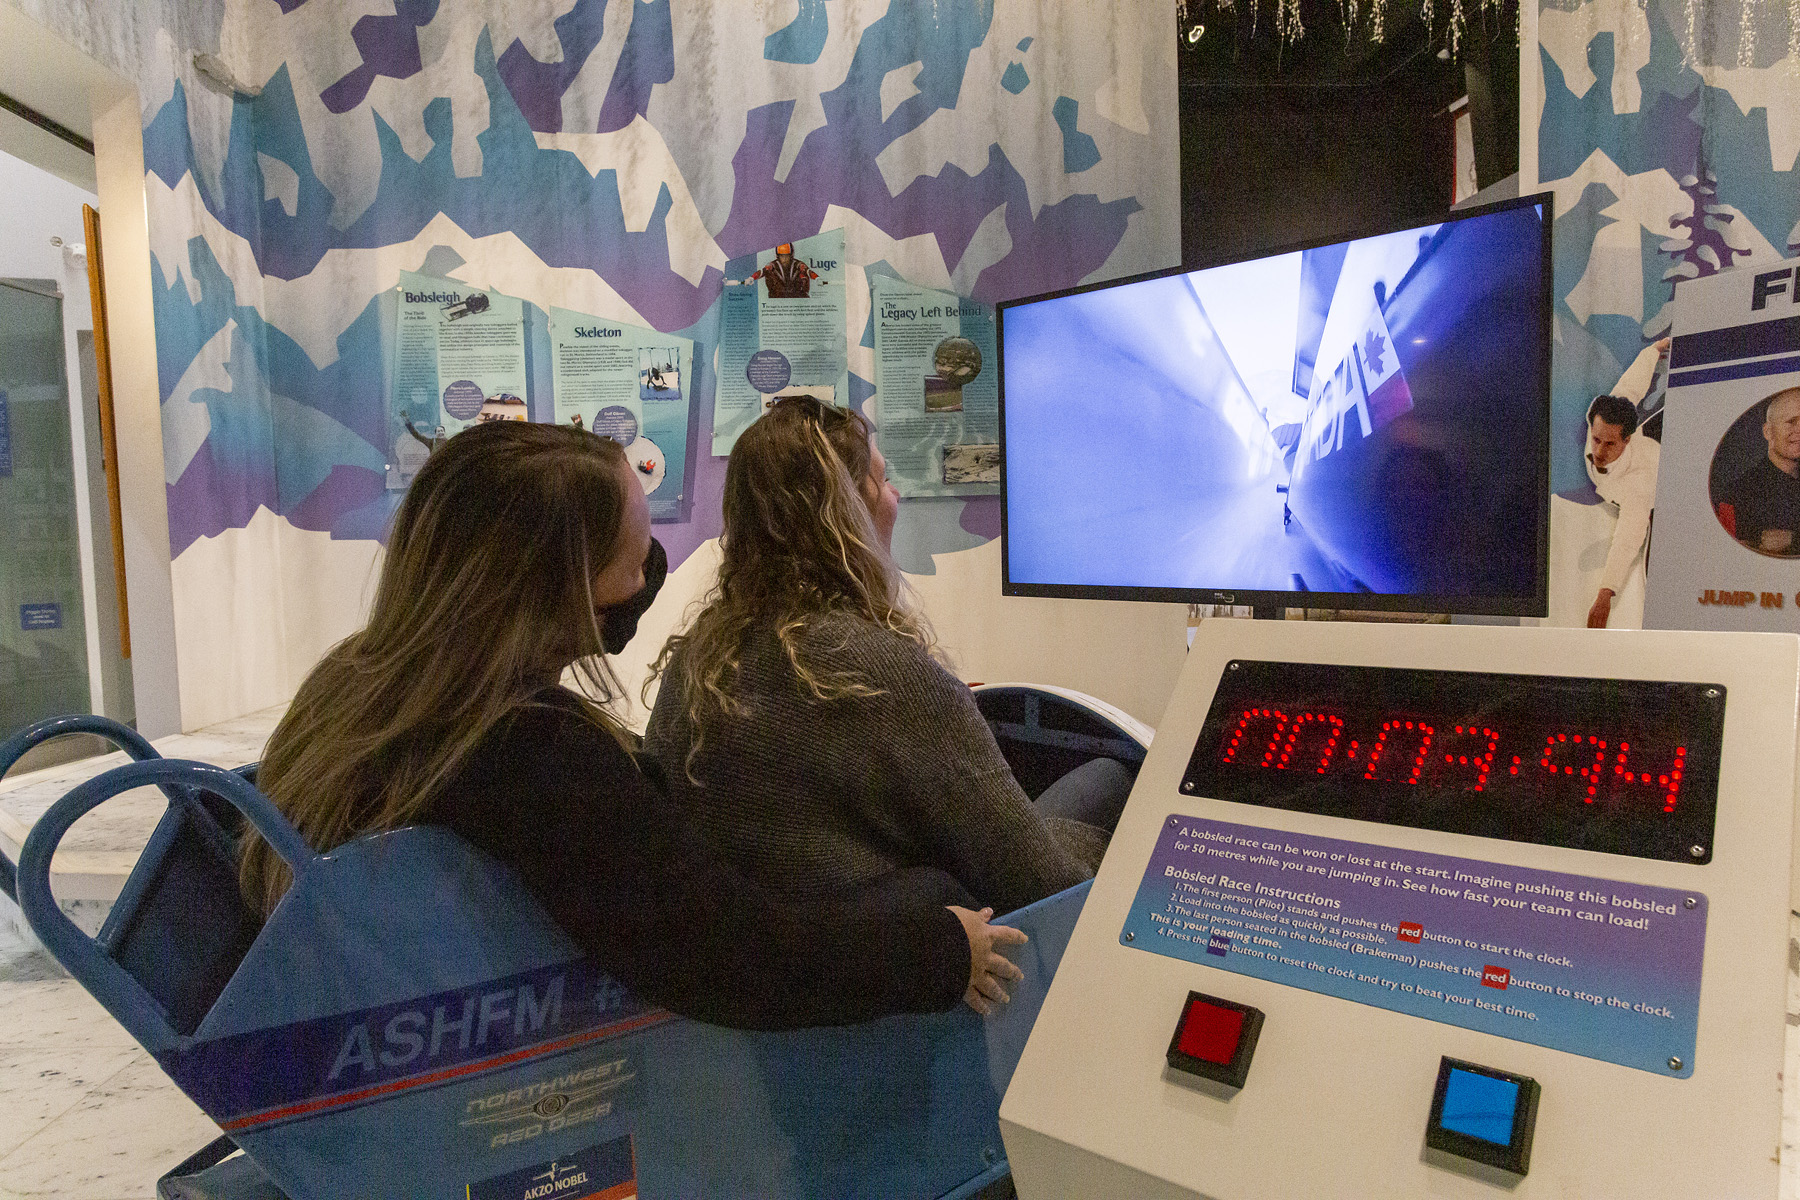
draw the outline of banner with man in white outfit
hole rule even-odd
[[[1794,632],[1800,625],[1800,406],[1800,258],[1684,281],[1675,298],[1674,335],[1652,553],[1644,624],[1652,628]]]

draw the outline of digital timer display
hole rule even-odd
[[[1180,786],[1184,794],[1359,820],[1672,861],[1703,863],[1711,859],[1725,693],[1720,685],[1235,660],[1227,664]]]

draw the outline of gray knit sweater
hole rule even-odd
[[[1106,833],[1078,822],[1040,817],[1012,775],[968,689],[915,644],[848,613],[820,618],[805,635],[818,671],[855,671],[882,694],[818,702],[802,689],[771,627],[758,627],[747,637],[737,691],[746,706],[740,717],[714,719],[698,754],[688,762],[694,734],[681,699],[685,654],[674,655],[651,717],[644,748],[661,762],[673,801],[689,809],[702,832],[750,877],[773,889],[800,896],[871,880],[901,866],[928,865],[947,871],[983,903],[1007,912],[1091,877],[1106,847]]]

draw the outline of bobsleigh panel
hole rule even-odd
[[[578,954],[508,872],[440,829],[421,827],[363,839],[337,850],[303,873],[193,1040],[158,1056],[168,1073],[292,1196],[614,1196],[890,1196],[943,1194],[1001,1161],[997,1109],[1085,894],[1085,885],[1013,914],[1033,938],[1019,958],[1027,976],[1013,1002],[987,1021],[966,1010],[787,1033],[742,1033],[690,1022],[643,1003]]]

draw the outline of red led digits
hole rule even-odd
[[[1433,727],[1423,722],[1396,720],[1383,722],[1377,743],[1370,749],[1363,779],[1374,780],[1379,766],[1389,749],[1389,734],[1394,733],[1396,747],[1409,736],[1418,738],[1406,782],[1412,785],[1418,783],[1434,733]]]
[[[1434,786],[1449,787],[1453,779],[1462,778],[1461,790],[1484,791],[1498,746],[1499,734],[1492,729],[1470,725],[1455,725],[1454,731],[1441,740],[1440,745],[1446,751],[1443,755],[1444,766],[1437,769],[1433,780]]]
[[[1318,757],[1314,771],[1321,774],[1326,772],[1335,753],[1344,722],[1340,717],[1328,713],[1304,712],[1295,717],[1289,726],[1289,731],[1280,749],[1279,760],[1275,763],[1276,769],[1287,769],[1291,758],[1299,752],[1299,744],[1303,734],[1309,734],[1308,741],[1316,746]],[[1296,766],[1314,766],[1310,750],[1300,754]]]
[[[1273,731],[1264,747],[1263,765],[1271,765],[1286,728],[1287,718],[1280,712],[1264,708],[1245,709],[1227,742],[1221,761],[1228,764],[1237,760],[1240,743],[1249,737],[1250,727],[1254,724],[1273,724]]]
[[[1540,756],[1540,764],[1549,775],[1578,776],[1585,787],[1585,802],[1593,803],[1606,758],[1606,742],[1595,735],[1571,734],[1546,734],[1545,744]],[[1591,761],[1584,761],[1591,754]]]
[[[1591,732],[1551,731],[1542,734],[1535,773],[1528,765],[1532,732],[1516,733],[1511,744],[1503,731],[1473,721],[1441,728],[1420,717],[1392,716],[1371,729],[1355,717],[1316,709],[1294,712],[1261,706],[1242,709],[1220,750],[1219,763],[1322,775],[1356,773],[1366,781],[1470,792],[1579,797],[1588,805],[1657,798],[1664,814],[1675,811],[1687,766],[1685,746],[1650,751]],[[1367,730],[1362,741],[1349,737],[1352,728]],[[1496,782],[1496,763],[1507,766]]]
[[[1666,771],[1654,775],[1649,771],[1634,771],[1629,754],[1629,744],[1622,743],[1614,770],[1625,785],[1650,786],[1661,792],[1662,812],[1668,813],[1673,811],[1678,799],[1682,778],[1685,772],[1685,746],[1677,746],[1673,752],[1672,759]]]
[[[1177,786],[1182,795],[1386,825],[1691,864],[1711,859],[1718,800],[1719,741],[1725,717],[1724,688],[1706,683],[1272,661],[1235,660],[1221,671],[1200,732],[1179,749],[1187,764]]]

